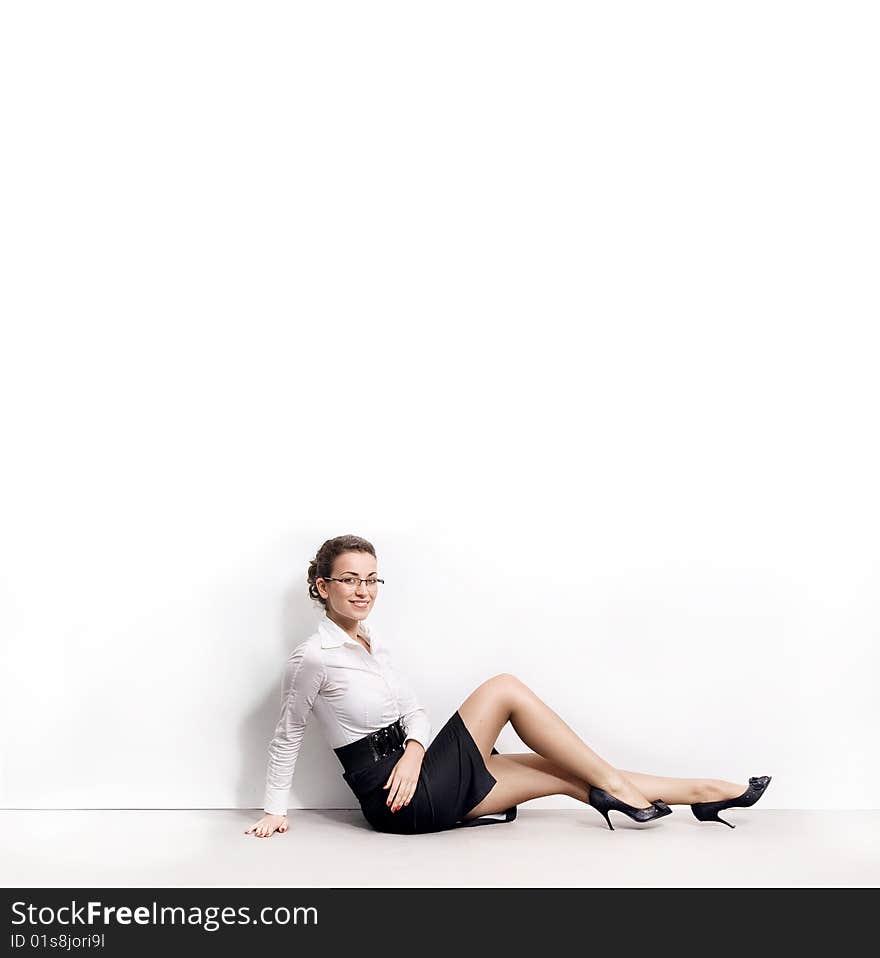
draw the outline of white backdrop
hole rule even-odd
[[[0,806],[11,808],[259,807],[286,655],[316,621],[304,582],[307,563],[325,537],[352,532],[374,541],[387,586],[373,615],[438,728],[480,680],[504,670],[519,675],[607,759],[624,770],[739,780],[772,773],[766,807],[877,808],[880,467],[877,442],[878,127],[868,121],[879,79],[871,4],[742,3],[728,10],[699,3],[544,3],[206,4],[171,2],[135,9],[110,3],[4,8],[0,45],[3,123],[14,149],[3,151],[1,382],[4,459],[0,508],[0,627],[3,683]],[[291,808],[356,805],[315,725],[300,751]],[[500,751],[525,748],[508,726]],[[562,796],[533,806],[575,806]]]

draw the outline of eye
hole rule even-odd
[[[350,577],[346,577],[341,579],[341,583],[345,585],[350,587],[354,584],[356,580]]]

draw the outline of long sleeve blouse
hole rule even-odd
[[[269,751],[264,802],[265,812],[286,815],[297,756],[310,714],[316,716],[327,744],[334,749],[357,740],[400,719],[405,731],[405,742],[413,738],[428,749],[430,734],[430,720],[408,683],[394,670],[389,650],[374,629],[361,620],[357,629],[370,645],[370,653],[324,612],[315,632],[289,654],[284,672],[281,707]]]

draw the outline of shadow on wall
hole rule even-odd
[[[242,717],[240,728],[240,775],[236,793],[237,808],[262,810],[269,747],[281,710],[282,683],[287,656],[315,631],[320,614],[300,580],[287,589],[283,604],[275,669],[265,677],[263,689],[252,709]],[[298,753],[290,799],[290,812],[294,813],[296,807],[358,809],[357,801],[342,778],[342,766],[326,742],[316,720],[312,718],[309,722]]]

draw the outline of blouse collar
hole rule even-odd
[[[351,639],[347,632],[343,629],[328,616],[325,609],[317,626],[322,634],[321,648],[328,648],[337,647],[345,643],[353,645],[360,644]],[[376,638],[366,621],[359,621],[357,630],[368,642],[373,649],[376,644]]]

